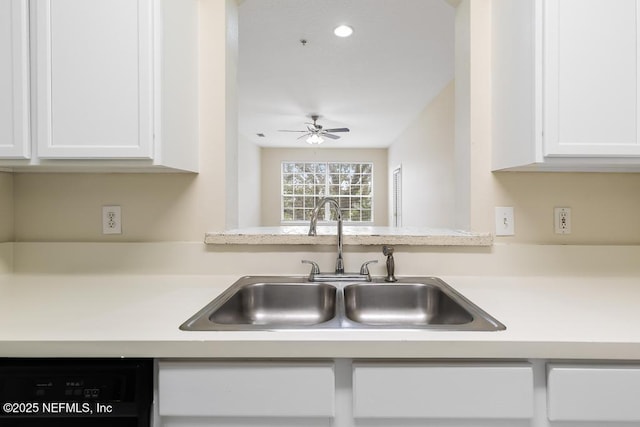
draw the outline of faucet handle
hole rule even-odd
[[[309,280],[312,281],[314,280],[314,276],[320,274],[320,270],[319,266],[316,262],[308,260],[302,260],[303,265],[304,264],[309,264],[312,266],[311,269],[309,276]]]
[[[360,275],[365,275],[370,276],[368,265],[374,263],[378,263],[378,260],[371,260],[363,263],[360,269]]]

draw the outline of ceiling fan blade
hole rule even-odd
[[[349,128],[342,128],[324,129],[322,125],[317,124],[317,120],[320,116],[312,116],[313,123],[306,122],[305,124],[308,130],[278,130],[281,132],[286,132],[301,133],[302,135],[297,138],[298,140],[309,137],[319,138],[326,137],[329,139],[335,140],[340,139],[340,136],[332,134],[334,133],[349,132]]]

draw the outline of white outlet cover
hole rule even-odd
[[[555,207],[554,210],[554,230],[556,234],[571,234],[571,208],[567,207]]]
[[[121,206],[102,206],[102,230],[103,234],[122,234],[121,210]]]
[[[496,236],[511,236],[515,234],[514,209],[513,207],[495,207],[495,232]]]

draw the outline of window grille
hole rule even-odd
[[[309,221],[312,211],[319,199],[323,197],[330,197],[336,199],[341,209],[344,221],[358,223],[373,223],[373,164],[369,162],[282,162],[281,177],[282,198],[281,219],[282,223],[289,223]],[[335,219],[327,204],[325,213],[320,217]]]

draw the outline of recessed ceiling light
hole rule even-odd
[[[347,25],[340,25],[334,29],[334,34],[339,37],[347,37],[351,36],[353,32],[353,28]]]

